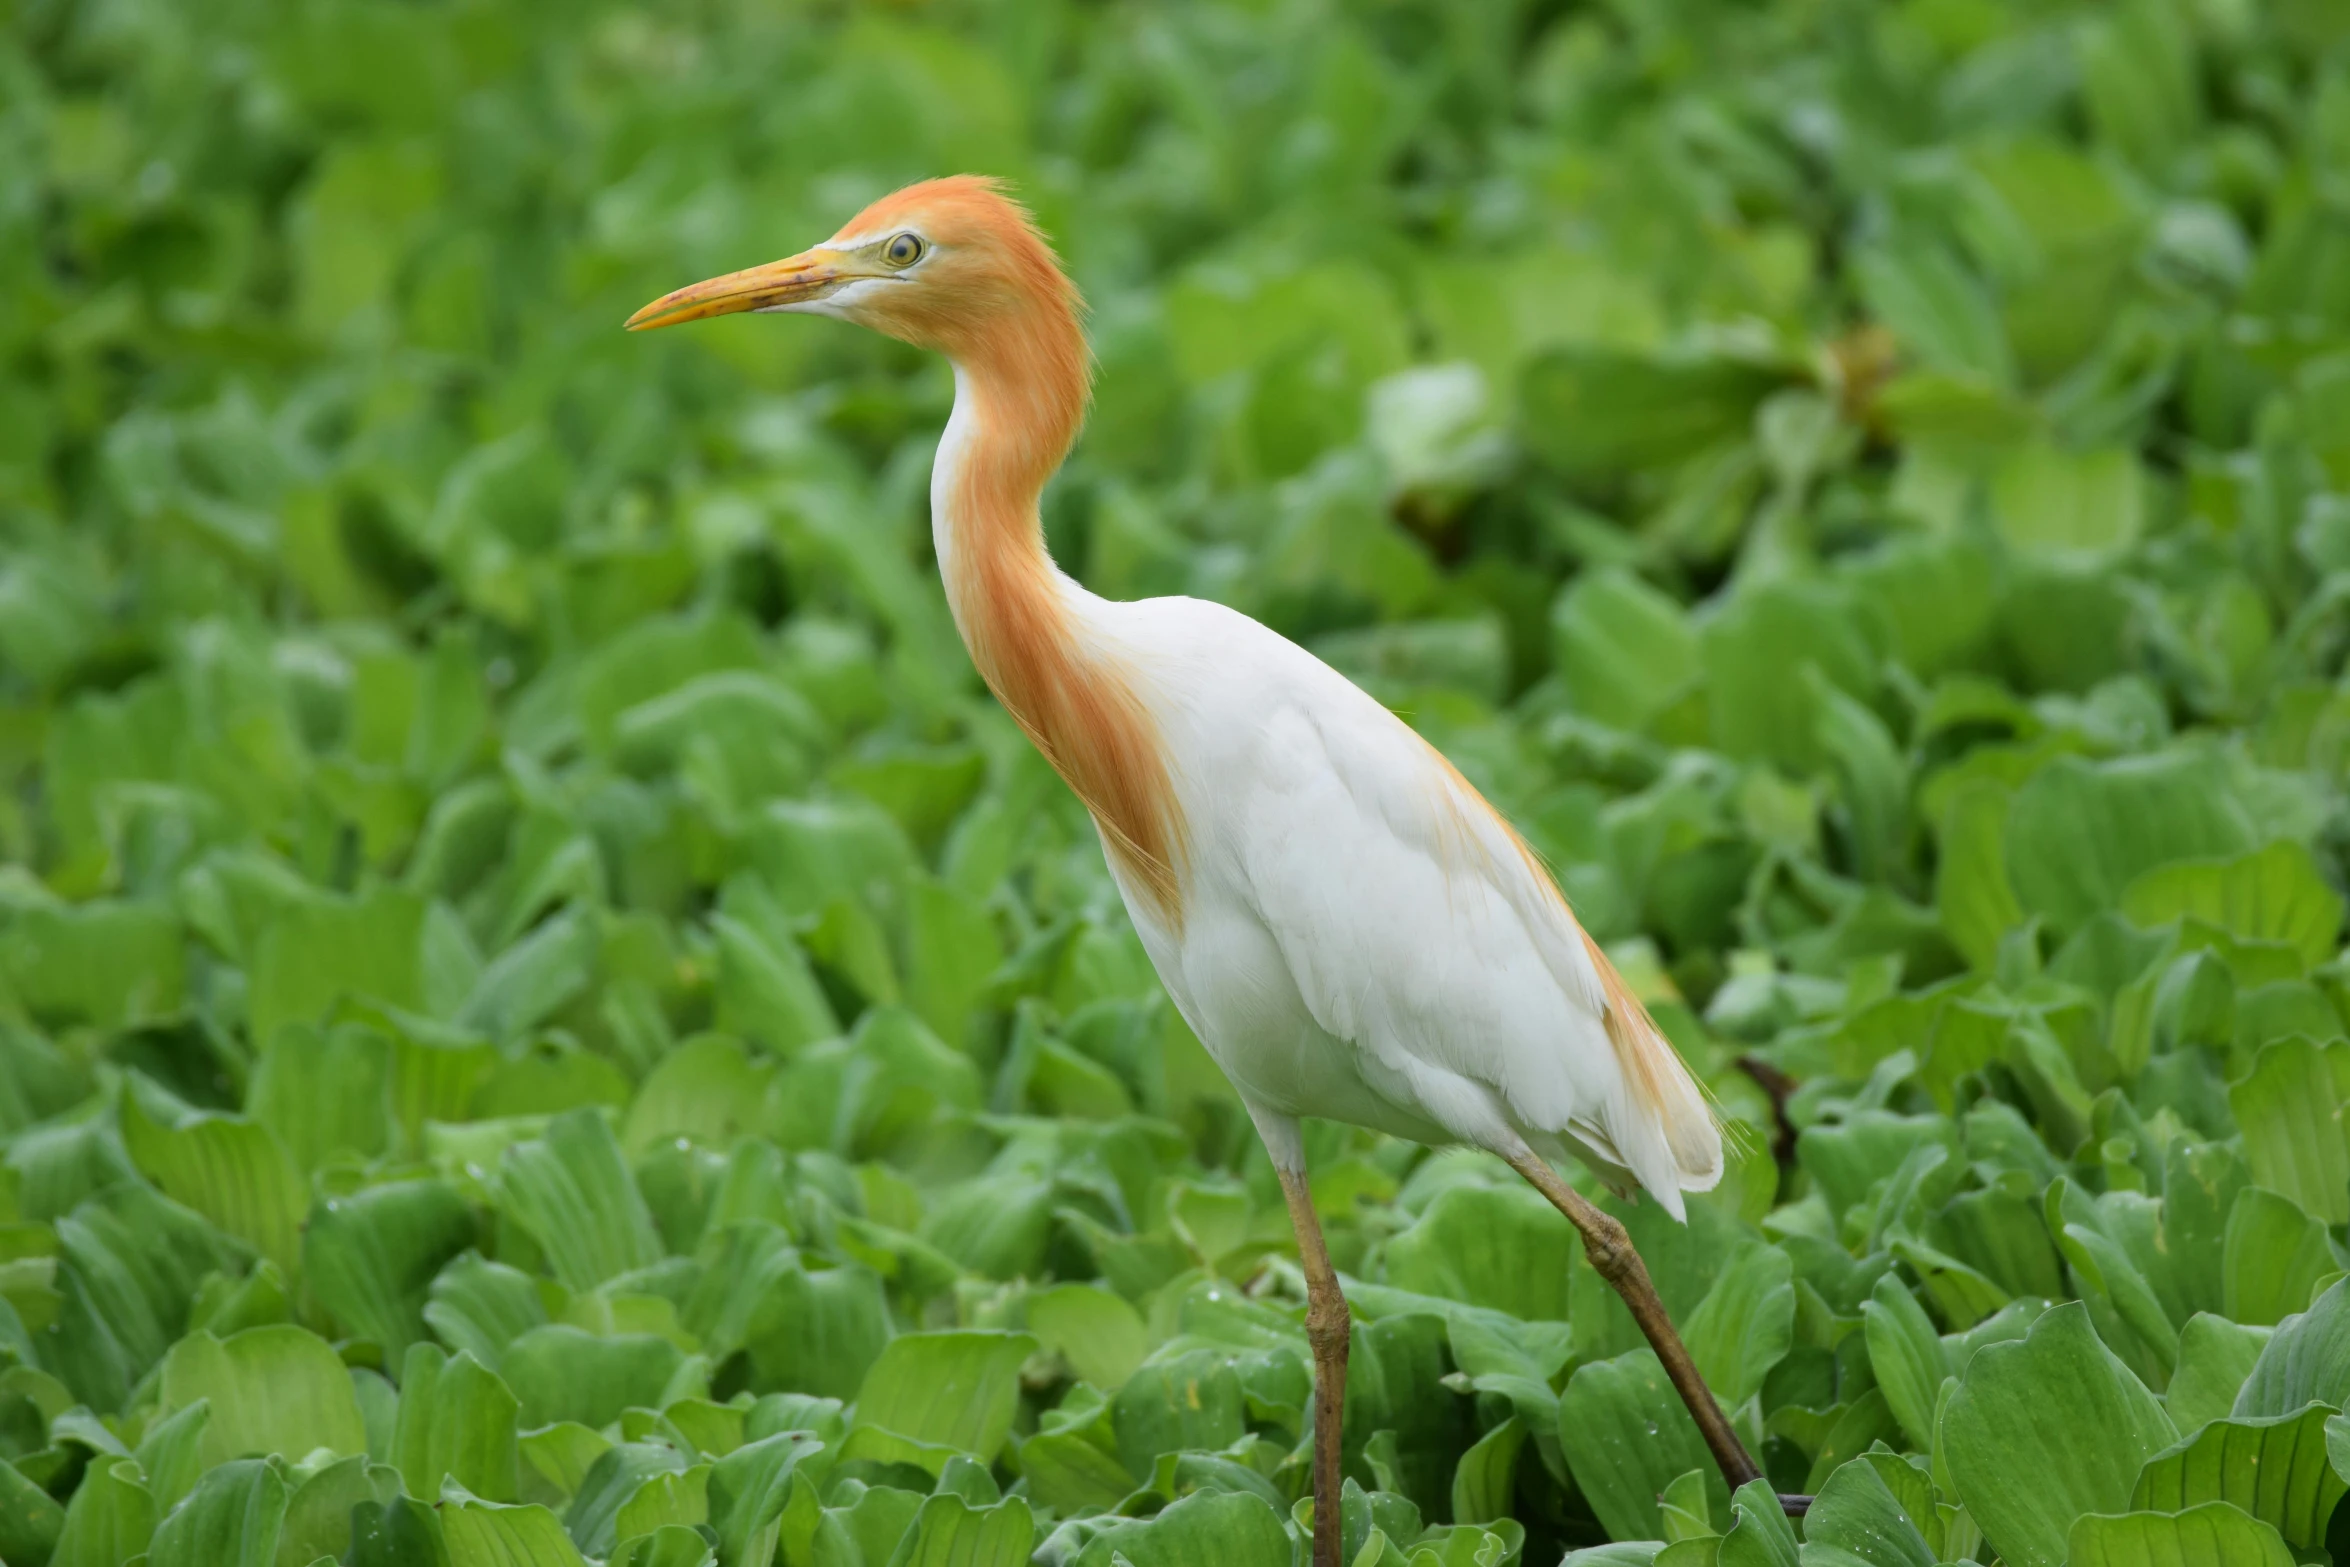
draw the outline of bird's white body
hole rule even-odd
[[[1187,836],[1179,924],[1109,856],[1136,929],[1177,1008],[1243,1097],[1277,1166],[1303,1169],[1298,1117],[1325,1117],[1428,1143],[1469,1143],[1507,1157],[1529,1149],[1554,1160],[1569,1149],[1620,1187],[1637,1182],[1678,1218],[1684,1191],[1710,1189],[1721,1175],[1720,1141],[1710,1111],[1676,1059],[1663,1104],[1631,1082],[1607,1028],[1609,998],[1592,952],[1556,890],[1476,793],[1402,720],[1309,652],[1229,607],[1189,598],[1110,602],[1056,571],[1053,580],[1086,656],[1119,668],[1156,725]],[[933,540],[950,582],[955,576],[957,470],[977,431],[960,374],[957,405],[941,441],[933,479]]]

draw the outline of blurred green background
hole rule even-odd
[[[1282,1203],[1239,1108],[1157,989],[1080,811],[972,677],[929,563],[927,469],[953,390],[946,366],[836,322],[739,318],[637,338],[620,321],[672,286],[797,251],[897,184],[955,170],[1005,175],[1034,206],[1091,302],[1099,403],[1045,516],[1060,561],[1102,594],[1222,599],[1308,645],[1411,719],[1523,827],[1736,1123],[1734,1175],[1686,1229],[1628,1210],[1667,1300],[1781,1490],[1834,1489],[1800,1560],[2125,1562],[2216,1530],[2233,1560],[2322,1559],[2350,1455],[2350,1302],[2343,786],[2350,708],[2350,10],[2336,0],[1768,0],[1038,0],[626,6],[487,0],[0,0],[0,1558],[11,1564],[895,1567],[1283,1561],[1298,1546],[1307,1361]],[[1797,1561],[1767,1497],[1728,1498],[1634,1333],[1549,1211],[1489,1162],[1313,1127],[1317,1193],[1358,1298],[1345,1540],[1358,1567],[1495,1567],[1619,1539],[1607,1563]]]

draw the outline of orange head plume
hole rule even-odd
[[[1028,211],[991,178],[963,175],[918,182],[872,203],[823,243],[792,257],[700,282],[661,297],[629,317],[628,330],[643,330],[744,311],[825,314],[853,321],[907,342],[957,357],[985,335],[1039,314],[1076,320],[1082,303]]]
[[[1073,441],[1090,394],[1090,358],[1081,327],[1082,301],[1029,212],[990,177],[961,175],[918,182],[872,203],[826,241],[797,255],[678,289],[638,310],[625,325],[640,331],[738,312],[823,314],[847,320],[945,356],[992,388],[1004,406],[996,429],[1012,468],[1041,485]]]

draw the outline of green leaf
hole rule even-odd
[[[1940,1425],[1958,1495],[1994,1547],[2015,1567],[2062,1567],[2071,1522],[2082,1513],[2121,1511],[2146,1460],[2177,1437],[2156,1399],[2093,1334],[2086,1309],[2076,1303],[2051,1310],[2036,1321],[2023,1341],[1986,1346],[1969,1362]]]
[[[1022,1440],[1016,1446],[1022,1473],[1029,1481],[1029,1494],[1040,1503],[1065,1513],[1110,1509],[1137,1487],[1135,1479],[1117,1457],[1082,1436],[1071,1433],[1045,1433]]]
[[[2350,1401],[2350,1280],[2332,1285],[2303,1312],[2286,1316],[2261,1350],[2230,1411],[2238,1419],[2268,1417],[2296,1413],[2312,1401],[2340,1408]]]
[[[223,1340],[200,1330],[177,1343],[161,1368],[164,1405],[177,1412],[203,1399],[210,1407],[200,1446],[206,1468],[249,1454],[278,1454],[298,1459],[321,1447],[342,1455],[367,1452],[366,1432],[346,1368],[325,1341],[297,1326],[279,1325],[253,1328]]]
[[[66,1525],[66,1510],[10,1462],[0,1461],[0,1561],[23,1561],[31,1567],[46,1567]]]
[[[423,1318],[451,1348],[467,1353],[494,1371],[500,1368],[507,1347],[520,1335],[549,1321],[548,1309],[539,1284],[521,1271],[468,1252],[452,1260],[433,1278]]]
[[[650,1532],[645,1529],[620,1529],[622,1511],[649,1485],[661,1477],[682,1474],[689,1466],[687,1456],[668,1444],[648,1442],[622,1442],[603,1452],[587,1470],[564,1516],[565,1529],[582,1551],[592,1556],[607,1556],[622,1533]]]
[[[1838,1466],[1816,1494],[1803,1522],[1805,1544],[1842,1551],[1869,1567],[1932,1567],[1938,1559],[1922,1528],[1939,1520],[1916,1518],[1886,1484],[1877,1466],[1867,1459],[1855,1459]]]
[[[2197,1313],[2181,1330],[2179,1363],[2164,1394],[2166,1408],[2180,1432],[2193,1433],[2209,1421],[2227,1417],[2271,1333],[2265,1328],[2241,1325],[2210,1313]]]
[[[722,914],[712,917],[711,928],[719,948],[716,1023],[720,1029],[752,1038],[787,1056],[839,1033],[839,1022],[797,943],[780,933],[770,937],[747,922]]]
[[[1109,1389],[1123,1385],[1146,1356],[1151,1345],[1148,1330],[1141,1316],[1122,1297],[1092,1285],[1063,1284],[1029,1295],[1027,1303],[1027,1325],[1048,1352],[1059,1354],[1079,1380]]]
[[[962,1040],[972,1016],[985,994],[988,981],[1004,958],[994,919],[983,905],[950,886],[927,880],[915,883],[908,894],[906,1002],[940,1039],[953,1043]]]
[[[158,1515],[168,1513],[193,1487],[203,1468],[203,1442],[210,1415],[209,1401],[200,1400],[153,1423],[143,1436],[134,1455],[147,1477]]]
[[[1933,1448],[1933,1416],[1946,1370],[1940,1340],[1922,1307],[1895,1275],[1889,1273],[1880,1279],[1862,1308],[1865,1341],[1878,1386],[1913,1449],[1923,1451]]]
[[[132,1180],[128,1169],[119,1166],[123,1179],[81,1202],[55,1224],[59,1262],[58,1283],[66,1292],[63,1310],[40,1356],[80,1397],[98,1407],[120,1407],[132,1382],[146,1374],[188,1325],[191,1302],[206,1275],[241,1271],[242,1258],[221,1235],[191,1212]]]
[[[2322,1225],[2290,1200],[2255,1186],[2242,1189],[2230,1210],[2223,1255],[2226,1313],[2239,1322],[2255,1325],[2278,1324],[2308,1303],[2317,1281],[2334,1272],[2336,1265]]]
[[[479,1035],[428,1022],[411,1014],[386,1014],[380,1020],[393,1039],[391,1098],[403,1145],[410,1150],[422,1149],[426,1123],[465,1121],[479,1086],[496,1070],[500,1058],[495,1048]]]
[[[1701,641],[1711,736],[1716,747],[1733,758],[1765,758],[1799,775],[1823,770],[1831,760],[1815,737],[1816,700],[1803,668],[1811,666],[1838,691],[1865,698],[1875,687],[1877,660],[1842,594],[1820,582],[1782,578],[1736,592],[1704,626]]]
[[[720,1404],[707,1399],[690,1398],[673,1401],[662,1412],[663,1422],[691,1443],[691,1450],[704,1457],[722,1456],[740,1446],[745,1439],[750,1411],[734,1403]]]
[[[1052,1182],[1017,1175],[981,1176],[966,1181],[938,1200],[921,1224],[920,1237],[961,1268],[978,1276],[1008,1281],[1044,1273],[1056,1196]]]
[[[503,1211],[532,1235],[545,1252],[557,1279],[572,1290],[584,1290],[659,1260],[662,1251],[652,1218],[623,1160],[620,1148],[603,1116],[586,1109],[565,1113],[549,1123],[544,1136],[506,1150],[498,1179]]]
[[[2303,1036],[2267,1043],[2254,1059],[2250,1073],[2229,1088],[2229,1105],[2244,1136],[2244,1149],[2255,1183],[2288,1199],[2328,1226],[2350,1222],[2350,1147],[2339,1106],[2343,1096],[2336,1073],[2350,1078],[2350,1047],[2322,1048]]]
[[[942,1043],[906,1010],[878,1006],[867,1012],[850,1038],[812,1046],[785,1066],[773,1097],[781,1106],[775,1134],[788,1147],[828,1150],[845,1158],[911,1157],[930,1136],[941,1108],[977,1109],[981,1098],[972,1060]]]
[[[519,1401],[521,1426],[533,1427],[571,1420],[592,1427],[604,1426],[630,1407],[656,1408],[687,1357],[670,1339],[636,1332],[599,1337],[567,1324],[551,1324],[523,1332],[505,1351],[498,1374]]]
[[[1689,1539],[1718,1539],[1721,1533],[1709,1511],[1704,1470],[1693,1470],[1679,1477],[1658,1496],[1667,1543],[1675,1543]]]
[[[606,747],[622,714],[640,703],[688,685],[696,677],[723,670],[754,670],[762,663],[761,644],[755,627],[737,611],[710,614],[684,613],[649,617],[604,642],[581,664],[572,687],[572,699],[590,744]]]
[[[271,1132],[254,1121],[207,1114],[188,1115],[167,1126],[149,1114],[138,1077],[120,1099],[123,1143],[140,1170],[166,1195],[198,1212],[290,1273],[300,1267],[300,1225],[309,1205],[306,1183]]]
[[[1759,1479],[1742,1486],[1732,1498],[1733,1524],[1720,1541],[1716,1561],[1722,1567],[1799,1567],[1799,1547],[1795,1532],[1768,1480]]]
[[[1161,1454],[1191,1450],[1220,1450],[1239,1440],[1246,1430],[1246,1407],[1239,1377],[1225,1352],[1202,1347],[1182,1353],[1164,1354],[1146,1363],[1113,1395],[1111,1412],[1119,1458],[1129,1472],[1147,1475]]]
[[[305,1024],[282,1027],[263,1050],[246,1100],[253,1118],[272,1132],[300,1170],[310,1173],[337,1153],[371,1157],[388,1150],[392,1047],[382,1034],[355,1025],[323,1030]]]
[[[352,1545],[354,1509],[366,1503],[386,1503],[398,1494],[398,1478],[391,1470],[372,1464],[364,1455],[354,1455],[317,1469],[293,1489],[281,1528],[274,1567],[308,1567],[322,1557],[339,1561]]]
[[[855,1396],[895,1331],[881,1278],[868,1267],[852,1264],[826,1268],[805,1268],[796,1257],[778,1268],[754,1307],[742,1339],[761,1386],[842,1398]]]
[[[1871,1387],[1843,1405],[1820,1439],[1804,1486],[1808,1490],[1817,1489],[1840,1464],[1871,1451],[1898,1435],[1898,1427],[1880,1390]]]
[[[1451,1369],[1448,1321],[1432,1313],[1408,1312],[1382,1316],[1355,1329],[1349,1364],[1344,1442],[1348,1448],[1388,1442],[1385,1474],[1377,1476],[1383,1490],[1400,1493],[1429,1513],[1445,1505],[1458,1454],[1474,1429],[1468,1406],[1444,1382]],[[1305,1405],[1309,1388],[1304,1381],[1289,1382],[1286,1369],[1275,1370],[1288,1394],[1279,1401]]]
[[[1292,1560],[1290,1533],[1275,1510],[1259,1496],[1246,1492],[1202,1492],[1174,1502],[1152,1519],[1125,1521],[1095,1536],[1079,1554],[1071,1567],[1110,1567],[1114,1557],[1122,1557],[1134,1567],[1236,1567],[1240,1564],[1277,1563]]]
[[[347,1556],[347,1567],[407,1567],[419,1563],[445,1567],[449,1560],[438,1509],[401,1495],[384,1504],[362,1503],[354,1508],[351,1517],[353,1544]]]
[[[920,876],[920,857],[899,826],[877,805],[848,795],[829,798],[770,800],[747,832],[744,856],[784,921],[815,917],[836,897],[866,898],[878,887],[898,889]]]
[[[1680,461],[1746,429],[1754,408],[1781,379],[1774,372],[1726,358],[1663,359],[1594,346],[1553,349],[1527,363],[1520,392],[1524,437],[1538,458],[1571,480],[1597,480]]]
[[[1990,780],[1970,780],[1950,793],[1939,829],[1940,850],[1935,891],[1936,907],[1951,941],[1978,972],[1992,971],[2001,942],[2025,917],[2009,879],[2005,845],[2011,790]]]
[[[708,1522],[706,1488],[711,1466],[702,1462],[682,1472],[657,1476],[643,1484],[621,1507],[615,1522],[615,1539],[626,1539],[672,1525],[691,1526]]]
[[[1726,1407],[1736,1407],[1758,1392],[1770,1370],[1784,1357],[1794,1341],[1797,1300],[1791,1262],[1786,1253],[1771,1245],[1746,1247],[1722,1272],[1699,1306],[1682,1324],[1683,1338],[1706,1381]]]
[[[1568,1552],[1560,1567],[1653,1567],[1665,1554],[1657,1541],[1610,1543]],[[1681,1567],[1711,1567],[1713,1558],[1697,1549],[1681,1558]],[[1667,1562],[1665,1567],[1676,1567],[1675,1563]]]
[[[904,1334],[892,1340],[866,1375],[857,1397],[857,1425],[877,1427],[913,1441],[957,1449],[992,1464],[1008,1435],[1019,1398],[1018,1368],[1039,1346],[1029,1335],[973,1331]]]
[[[758,671],[726,669],[700,674],[667,693],[629,705],[616,716],[611,733],[616,762],[634,775],[653,776],[693,765],[697,740],[707,747],[715,739],[734,783],[762,792],[803,788],[812,770],[811,752],[823,741],[823,721],[803,696],[781,681]]]
[[[2006,848],[2009,875],[2023,910],[2043,916],[2064,934],[2120,902],[2125,889],[2146,873],[2173,861],[2239,853],[2254,846],[2256,832],[2217,758],[2205,753],[2169,752],[2096,763],[2061,755],[2034,774],[2016,793],[2009,814]]]
[[[521,1456],[531,1466],[529,1483],[534,1499],[545,1499],[550,1493],[558,1500],[575,1496],[590,1469],[615,1443],[599,1431],[568,1420],[540,1427],[522,1436],[517,1443]]]
[[[770,1561],[782,1519],[796,1491],[814,1495],[799,1467],[825,1452],[825,1446],[806,1431],[783,1431],[749,1443],[715,1462],[706,1489],[710,1521],[717,1534],[721,1560],[732,1564]]]
[[[173,1016],[185,1004],[187,940],[178,918],[167,908],[125,901],[101,900],[84,906],[34,907],[17,914],[0,932],[0,978],[24,1008],[40,1016],[112,1028]]]
[[[1567,1320],[1569,1269],[1526,1265],[1529,1258],[1563,1257],[1574,1243],[1572,1227],[1540,1194],[1518,1186],[1455,1185],[1438,1194],[1413,1225],[1388,1241],[1387,1279],[1398,1288],[1500,1310],[1523,1320]]]
[[[420,956],[426,906],[411,894],[386,888],[350,901],[314,899],[285,907],[261,932],[252,960],[248,1013],[250,1033],[257,1040],[272,1041],[284,1023],[318,1023],[338,1000],[355,996],[413,1009],[423,1003]]]
[[[2177,1512],[2211,1501],[2227,1501],[2277,1529],[2290,1545],[2308,1549],[2322,1544],[2335,1506],[2350,1487],[2329,1467],[2326,1432],[2328,1421],[2337,1413],[2327,1405],[2313,1404],[2294,1415],[2214,1421],[2181,1442],[2148,1460],[2136,1483],[2130,1505],[2138,1511]]]
[[[2196,1143],[2183,1139],[2173,1142],[2165,1155],[2161,1231],[2174,1263],[2170,1272],[2182,1306],[2192,1311],[2217,1314],[2225,1309],[2224,1247],[2226,1228],[2235,1201],[2246,1182],[2246,1166],[2240,1154],[2226,1144]],[[2199,1053],[2186,1053],[2184,1059],[2199,1060]]]
[[[241,1459],[213,1466],[186,1498],[157,1526],[148,1555],[149,1567],[274,1567],[278,1541],[290,1498],[280,1465],[271,1460]]]
[[[11,1140],[7,1167],[17,1194],[14,1200],[24,1219],[49,1222],[104,1194],[106,1207],[120,1207],[124,1193],[139,1193],[133,1200],[167,1206],[210,1235],[211,1231],[192,1215],[151,1193],[137,1179],[137,1172],[122,1151],[118,1133],[96,1119],[31,1130]]]
[[[1633,731],[1641,730],[1697,688],[1700,675],[1697,637],[1680,605],[1626,570],[1606,569],[1579,574],[1560,595],[1550,614],[1558,668],[1576,709],[1602,722]]]
[[[2020,555],[2077,564],[2109,559],[2135,542],[2145,524],[2145,476],[2133,452],[2115,447],[2076,452],[2045,443],[2030,443],[2012,450],[1993,472],[1990,496],[1993,521],[2005,542]]]
[[[1900,867],[1908,835],[1909,771],[1890,731],[1872,710],[1831,684],[1815,664],[1805,670],[1805,682],[1814,705],[1812,740],[1833,769],[1844,808],[1844,821],[1857,872],[1870,881],[1886,880]]]
[[[1618,1539],[1654,1538],[1661,1530],[1657,1495],[1678,1476],[1697,1468],[1717,1476],[1700,1434],[1652,1351],[1643,1349],[1577,1368],[1560,1397],[1558,1439],[1572,1474],[1603,1526]],[[1727,1514],[1728,1490],[1711,1491],[1718,1479],[1708,1478],[1712,1515]]]
[[[2014,360],[1992,300],[1983,283],[1944,247],[1915,243],[1907,245],[1871,247],[1854,259],[1854,276],[1867,307],[1923,365],[1997,385],[2008,384],[2015,376]]]
[[[638,1087],[624,1119],[620,1142],[632,1155],[640,1156],[656,1142],[673,1137],[690,1137],[715,1148],[732,1144],[757,1125],[771,1070],[753,1062],[741,1043],[724,1035],[708,1034],[688,1039],[663,1056]]]
[[[886,1567],[1025,1567],[1036,1541],[1036,1528],[1028,1502],[1017,1496],[986,1507],[973,1507],[960,1496],[943,1493],[925,1501],[913,1527],[891,1558]]]
[[[586,1567],[586,1563],[554,1514],[543,1506],[504,1506],[469,1501],[441,1508],[442,1529],[450,1567]]]
[[[609,1567],[711,1567],[717,1560],[713,1547],[697,1530],[679,1525],[665,1525],[651,1533],[623,1541],[610,1559]]]
[[[445,1265],[474,1241],[473,1210],[453,1186],[438,1180],[417,1180],[368,1187],[350,1195],[322,1199],[313,1206],[301,1242],[307,1282],[321,1305],[355,1336],[379,1344],[388,1363],[395,1363],[428,1334],[424,1311],[428,1290]]]
[[[1484,1523],[1508,1516],[1513,1502],[1518,1462],[1527,1434],[1523,1419],[1515,1414],[1484,1434],[1461,1455],[1452,1483],[1452,1516],[1457,1523]]]
[[[391,1458],[409,1495],[420,1498],[439,1497],[445,1477],[485,1500],[510,1503],[519,1497],[517,1430],[520,1403],[499,1377],[463,1351],[452,1359],[430,1344],[416,1344],[406,1353]]]
[[[2330,960],[2339,948],[2345,902],[2320,876],[2308,850],[2298,842],[2280,841],[2252,853],[2231,859],[2184,861],[2147,872],[2127,887],[2120,907],[2133,922],[2150,928],[2183,918],[2196,918],[2246,940],[2280,942],[2295,948],[2311,968]]]
[[[496,1038],[512,1038],[536,1026],[590,986],[599,950],[598,926],[586,907],[575,905],[527,932],[498,954],[482,972],[453,1019],[459,1026],[477,1030]],[[625,1079],[609,1076],[599,1079],[595,1069],[607,1065],[594,1056],[574,1058],[590,1083],[609,1081],[625,1099]],[[587,897],[601,893],[598,876],[582,872]],[[592,847],[581,841],[577,853],[592,867],[595,863]],[[515,1105],[503,1113],[543,1107]],[[486,1104],[485,1113],[498,1113],[502,1107]]]
[[[2048,1225],[2102,1336],[2154,1386],[2165,1385],[2178,1357],[2177,1331],[2146,1270],[2165,1286],[2169,1281],[2156,1204],[2132,1192],[2111,1192],[2093,1203],[2062,1178],[2051,1185],[2045,1201]]]
[[[2288,1567],[2294,1555],[2274,1529],[2226,1503],[2215,1501],[2179,1514],[2141,1512],[2081,1517],[2072,1527],[2069,1545],[2071,1567]]]
[[[94,1459],[66,1509],[63,1525],[48,1567],[116,1567],[147,1550],[157,1522],[157,1507],[137,1461]]]

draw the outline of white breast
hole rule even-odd
[[[1627,1082],[1605,1028],[1606,996],[1574,921],[1470,790],[1398,719],[1306,651],[1226,607],[1181,598],[1110,604],[1072,587],[1075,610],[1104,652],[1122,660],[1161,727],[1190,845],[1181,931],[1174,930],[1129,890],[1128,909],[1174,1000],[1274,1139],[1286,1118],[1315,1114],[1429,1142],[1463,1141],[1505,1153],[1570,1145],[1602,1168],[1638,1179],[1678,1213],[1681,1193],[1719,1179],[1719,1143],[1701,1097],[1681,1074],[1704,1136],[1681,1124],[1680,1146],[1702,1145],[1698,1159],[1675,1158],[1669,1118],[1687,1108],[1649,1103]]]

